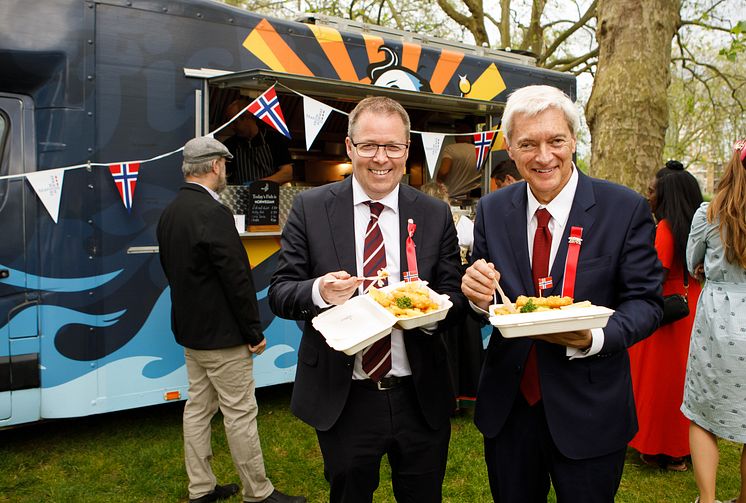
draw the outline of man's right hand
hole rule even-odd
[[[461,289],[465,296],[474,304],[486,311],[492,302],[495,289],[495,280],[499,280],[500,275],[492,263],[488,263],[483,259],[479,259],[470,266],[463,277]]]
[[[327,304],[336,305],[340,305],[347,301],[354,293],[363,281],[363,278],[355,277],[344,271],[339,271],[328,273],[322,277],[319,283],[319,292],[322,298]]]

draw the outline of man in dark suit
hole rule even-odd
[[[287,496],[276,490],[266,476],[256,423],[257,405],[255,400],[252,355],[262,353],[267,345],[262,330],[249,261],[236,230],[230,210],[218,202],[218,193],[226,187],[225,162],[233,157],[225,146],[213,138],[198,137],[185,144],[182,169],[186,182],[175,199],[163,212],[157,228],[161,264],[169,282],[172,305],[172,330],[178,343],[184,346],[190,397],[185,405],[183,419],[185,462],[189,480],[189,503],[204,503],[228,498],[239,491],[236,484],[218,485],[210,466],[212,455],[210,438],[211,420],[219,406],[223,414],[227,439],[235,465],[242,481],[244,500],[248,502],[303,503],[306,498]]]
[[[462,290],[477,309],[488,309],[498,279],[508,297],[537,295],[537,280],[552,277],[552,286],[543,295],[561,295],[564,282],[573,283],[571,268],[565,267],[579,247],[573,297],[616,310],[604,328],[541,335],[530,338],[504,338],[496,328],[490,340],[477,397],[475,423],[484,435],[486,460],[492,494],[496,502],[545,503],[551,480],[560,503],[613,502],[623,471],[626,446],[637,430],[627,348],[651,334],[659,323],[662,313],[661,283],[662,272],[654,247],[654,226],[646,200],[629,189],[583,175],[572,162],[579,120],[575,106],[565,94],[550,86],[528,86],[513,93],[508,99],[502,121],[508,150],[524,179],[485,197],[479,203],[475,228],[474,263],[463,277]],[[571,230],[577,234],[582,227],[582,241],[568,242]]]
[[[346,146],[353,165],[353,175],[344,181],[305,191],[297,196],[283,232],[278,266],[270,285],[269,295],[272,312],[281,317],[306,321],[301,343],[291,407],[294,414],[317,430],[332,502],[369,503],[379,482],[380,461],[385,453],[391,463],[394,494],[398,502],[440,502],[450,434],[450,416],[455,404],[447,368],[445,348],[436,326],[404,331],[395,329],[387,340],[380,364],[365,365],[377,343],[352,356],[331,349],[309,321],[326,307],[344,304],[352,295],[361,293],[373,252],[379,250],[380,240],[364,249],[370,242],[366,238],[378,233],[382,234],[388,280],[395,283],[408,268],[405,248],[408,218],[417,226],[414,238],[419,276],[435,291],[450,295],[454,305],[442,326],[457,319],[465,301],[460,293],[459,252],[456,233],[448,205],[401,183],[409,146],[409,117],[401,105],[387,98],[377,97],[363,99],[350,114]]]

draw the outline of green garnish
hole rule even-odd
[[[406,296],[403,296],[396,298],[396,303],[397,307],[401,309],[405,309],[412,308],[412,302],[410,298]]]
[[[532,299],[529,299],[524,306],[521,307],[520,312],[522,313],[526,313],[533,312],[537,310],[537,306],[534,304]]]

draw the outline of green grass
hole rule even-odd
[[[183,402],[90,417],[51,421],[0,431],[0,502],[27,503],[56,502],[174,502],[187,500],[187,480],[183,465],[181,437],[181,413]],[[268,474],[276,487],[286,493],[306,495],[310,502],[323,502],[328,500],[327,485],[323,477],[323,466],[314,431],[289,413],[290,386],[284,385],[258,390],[260,433]],[[472,423],[471,414],[467,412],[454,418],[447,473],[444,485],[444,500],[450,502],[491,502],[482,453],[482,438]],[[680,473],[661,471],[642,464],[634,451],[630,450],[617,502],[690,502],[696,495],[696,488],[691,471]],[[737,495],[739,483],[738,465],[741,446],[721,441],[721,466],[718,483],[720,499],[728,499]],[[224,435],[221,416],[217,415],[213,423],[213,470],[221,483],[238,482]],[[382,466],[381,483],[375,497],[376,502],[394,502],[390,484],[390,473],[385,460]],[[236,503],[242,500],[237,496],[228,501]]]

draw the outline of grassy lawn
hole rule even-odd
[[[142,409],[82,418],[53,421],[0,431],[0,502],[26,503],[53,502],[174,502],[187,500],[187,481],[182,459],[181,428],[181,402]],[[260,407],[259,426],[268,474],[278,489],[291,494],[305,494],[311,502],[327,502],[327,485],[324,479],[321,457],[313,430],[289,413],[290,385],[259,389],[257,395]],[[454,418],[447,473],[444,488],[444,500],[451,502],[491,502],[482,453],[482,440],[472,423],[470,413]],[[630,450],[617,502],[691,502],[697,494],[691,471],[679,473],[661,471],[642,464],[634,451]],[[722,499],[734,497],[738,492],[740,446],[723,442],[718,496]],[[214,471],[221,483],[238,482],[225,439],[220,415],[213,422]],[[381,485],[375,496],[375,502],[393,502],[388,465],[382,465]],[[230,502],[240,502],[242,498],[235,496]]]

